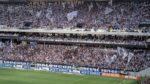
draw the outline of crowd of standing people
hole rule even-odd
[[[148,67],[149,67],[149,61],[145,58],[146,52],[147,51],[139,49],[138,50],[132,49],[128,49],[120,47],[116,48],[107,48],[101,47],[91,46],[67,45],[61,45],[43,44],[36,44],[30,43],[32,44],[22,43],[19,44],[15,43],[7,42],[5,43],[1,42],[1,44],[0,51],[1,49],[0,55],[0,59],[5,60],[23,61],[27,61],[35,63],[43,63],[58,64],[62,64],[76,66],[98,67],[103,68],[121,69],[123,70],[132,70],[136,71],[144,69]]]
[[[150,6],[149,2],[138,3],[132,2],[123,2],[113,3],[113,5],[109,5],[108,3],[100,2],[85,2],[78,4],[72,4],[65,2],[57,3],[59,2],[55,2],[53,3],[49,3],[43,7],[39,6],[41,5],[36,6],[29,4],[20,4],[22,5],[14,4],[0,4],[0,25],[4,25],[12,27],[22,27],[24,26],[24,22],[33,22],[32,27],[40,28],[44,28],[45,27],[49,29],[56,27],[67,28],[67,27],[71,28],[77,26],[77,24],[82,24],[82,27],[92,29],[92,28],[99,29],[107,29],[111,27],[115,29],[121,29],[128,30],[137,29],[140,23],[140,22],[145,21],[150,18]]]

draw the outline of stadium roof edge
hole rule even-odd
[[[50,1],[48,2],[53,1],[110,1],[108,0],[0,0],[0,2],[22,2],[35,1]]]
[[[109,0],[0,0],[0,2],[9,3],[9,2],[12,3],[16,3],[17,2],[22,3],[32,1],[32,2],[35,1],[46,1],[51,2],[62,1],[60,2],[65,1],[111,1]],[[150,0],[112,0],[114,2],[119,2],[117,1],[121,2],[132,1],[138,2],[139,1],[139,2],[146,1],[150,1]]]

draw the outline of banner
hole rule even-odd
[[[126,75],[125,78],[130,79],[139,80],[140,78],[141,77],[131,76]]]
[[[112,77],[117,78],[123,78],[130,79],[139,80],[140,78],[141,77],[134,76],[124,75],[118,74],[106,73],[102,73],[102,76]]]
[[[25,64],[21,67],[24,69],[30,69],[31,66],[29,65],[25,65]]]
[[[80,74],[87,75],[101,75],[101,72],[96,72],[84,71],[80,71]]]
[[[105,12],[103,13],[107,14],[111,13],[113,10],[113,9],[106,7]]]
[[[102,73],[102,76],[112,77],[117,78],[125,78],[125,75],[116,74],[108,73]]]
[[[119,74],[123,71],[120,70],[116,70],[118,69],[114,70],[116,69],[101,69],[102,74],[103,73],[108,73]]]
[[[1,65],[3,66],[1,67],[8,68],[13,68],[13,64],[6,63]]]
[[[36,16],[38,19],[41,15],[42,11],[38,11],[36,14]]]
[[[16,67],[14,68],[19,69],[23,69],[21,64],[18,64],[14,66]]]
[[[74,11],[67,14],[67,16],[68,21],[74,20],[72,19],[75,17],[77,17],[78,13],[78,11]]]
[[[128,59],[128,64],[134,55],[133,53],[129,52]]]
[[[93,7],[93,3],[91,3],[88,7],[89,9],[89,13]]]
[[[80,71],[87,71],[96,72],[100,70],[97,68],[92,68],[84,67],[80,67]]]

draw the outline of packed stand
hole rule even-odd
[[[71,4],[66,2],[62,2],[60,3],[56,2],[54,3],[50,3],[47,5],[40,7],[40,5],[38,6],[36,6],[29,4],[14,5],[10,4],[0,4],[0,25],[6,25],[10,27],[22,27],[24,26],[24,22],[33,22],[32,27],[34,27],[39,28],[37,27],[43,28],[45,27],[50,29],[56,27],[65,28],[69,27],[70,28],[75,27],[79,24],[82,25],[83,28],[107,29],[111,27],[111,28],[118,29],[130,30],[131,29],[137,29],[141,21],[146,21],[144,20],[150,19],[150,4],[146,2],[142,3],[126,2],[124,2],[114,3],[112,6],[107,3],[101,2],[91,2],[89,3],[85,2],[78,4]]]
[[[0,59],[5,60],[23,61],[27,61],[35,63],[42,63],[59,64],[63,64],[75,66],[85,66],[90,67],[109,68],[116,69],[129,70],[140,71],[138,70],[144,69],[150,66],[150,61],[146,60],[145,56],[146,52],[145,50],[126,49],[121,47],[115,48],[93,47],[95,46],[80,46],[58,45],[40,44],[33,42],[29,44],[22,42],[21,44],[17,44],[12,42],[4,42],[6,43],[1,42],[0,45],[1,46],[0,49],[1,50],[0,55]]]

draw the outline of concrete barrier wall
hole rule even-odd
[[[137,73],[137,75],[142,76],[150,76],[150,68],[148,68],[146,69],[141,71]]]

